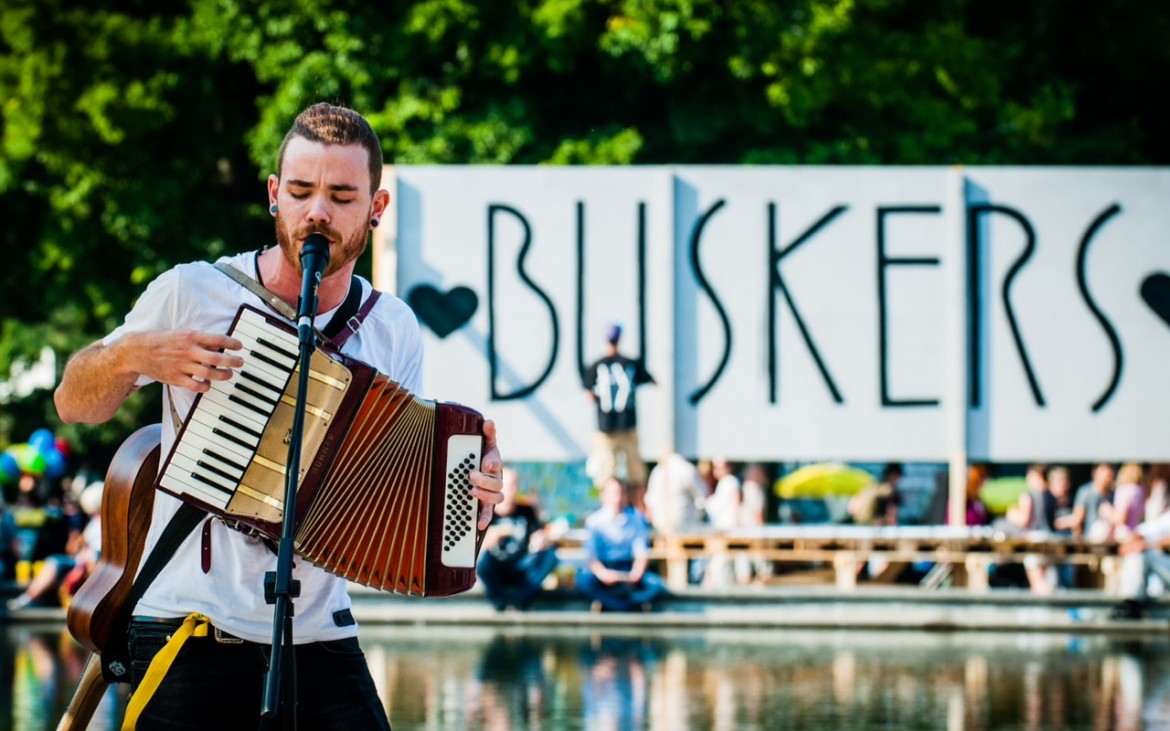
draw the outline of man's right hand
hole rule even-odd
[[[54,398],[60,418],[66,423],[101,423],[112,417],[125,400],[136,388],[139,376],[146,376],[162,383],[196,392],[208,391],[211,381],[231,379],[233,368],[243,367],[243,358],[220,350],[242,350],[242,342],[225,335],[187,331],[160,330],[129,334],[107,346],[98,341],[75,354],[67,364]]]
[[[210,381],[231,379],[234,370],[243,367],[243,357],[220,351],[235,351],[243,349],[243,343],[229,336],[185,330],[173,331],[153,331],[128,335],[121,342],[136,349],[140,364],[134,370],[159,382],[196,392],[207,392],[210,387]]]

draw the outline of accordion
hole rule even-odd
[[[477,527],[478,507],[467,475],[478,467],[484,446],[481,414],[463,406],[420,399],[371,367],[321,345],[312,352],[294,516],[295,554],[331,573],[372,588],[405,594],[442,596],[463,592],[475,583],[475,565],[483,534]],[[210,390],[199,395],[160,472],[156,487],[227,520],[276,540],[280,535],[285,505],[286,463],[298,390],[299,346],[296,330],[282,320],[244,304],[228,332],[243,343],[245,364],[230,381],[212,381]]]

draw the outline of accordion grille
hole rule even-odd
[[[367,392],[332,466],[316,493],[296,532],[296,550],[302,557],[326,570],[367,587],[407,594],[423,594],[426,584],[429,520],[432,483],[436,411],[434,402],[419,399],[380,374]]]

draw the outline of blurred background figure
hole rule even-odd
[[[1124,463],[1118,471],[1111,504],[1101,509],[1102,516],[1111,524],[1111,537],[1115,540],[1122,541],[1128,538],[1134,529],[1144,520],[1145,514],[1146,492],[1144,484],[1144,472],[1140,464],[1132,463]]]
[[[757,463],[750,463],[744,469],[741,487],[741,497],[739,515],[739,526],[744,527],[760,527],[766,523],[766,514],[767,496],[765,486],[768,482],[766,472],[763,466]],[[737,556],[735,569],[737,583],[744,584],[762,581],[772,574],[772,564],[761,556]]]
[[[544,579],[555,569],[557,562],[555,547],[540,518],[537,506],[531,501],[519,496],[519,474],[513,469],[505,468],[502,481],[503,502],[496,505],[493,517],[485,535],[477,567],[477,574],[487,597],[498,612],[510,605],[522,610],[527,609],[540,591]]]
[[[990,512],[979,496],[980,492],[987,480],[988,470],[985,465],[972,465],[968,470],[965,493],[966,493],[965,526],[984,526],[990,524]]]
[[[24,591],[7,602],[7,608],[12,612],[34,604],[65,605],[92,571],[100,556],[101,534],[100,510],[104,485],[97,481],[84,489],[78,501],[87,522],[82,530],[72,531],[69,536],[63,553],[52,554],[46,557]]]
[[[1170,465],[1163,463],[1157,463],[1150,466],[1150,470],[1147,479],[1147,496],[1145,510],[1145,519],[1150,520],[1160,515],[1170,507]]]
[[[612,476],[601,488],[601,508],[588,516],[585,525],[587,534],[584,543],[587,565],[581,572],[578,581],[579,588],[591,601],[591,609],[596,612],[604,610],[627,611],[638,609],[649,612],[652,602],[665,591],[661,578],[648,570],[650,542],[648,525],[642,516],[631,507],[628,484]]]
[[[641,490],[645,487],[646,469],[640,455],[637,428],[636,390],[640,385],[656,383],[641,360],[633,360],[620,354],[618,345],[623,330],[619,324],[610,324],[606,330],[606,354],[586,368],[582,375],[583,386],[597,407],[597,426],[587,470],[595,485],[602,485],[611,477],[616,476],[628,480],[638,491],[633,504],[640,505]]]
[[[763,466],[757,463],[750,463],[744,469],[741,491],[740,512],[739,524],[743,526],[759,526],[766,524],[766,514],[767,500],[766,485],[768,481],[766,472]]]
[[[724,532],[733,530],[740,525],[742,495],[740,478],[736,475],[734,465],[721,456],[712,461],[713,476],[716,481],[715,490],[705,505],[708,521],[713,529]],[[715,554],[708,559],[703,578],[703,586],[710,588],[723,588],[729,586],[733,579],[734,564],[724,555]]]
[[[1049,470],[1048,487],[1055,504],[1053,516],[1053,531],[1059,535],[1068,537],[1072,535],[1073,525],[1073,497],[1071,483],[1071,476],[1068,468],[1064,466],[1055,466]]]
[[[1102,542],[1109,539],[1112,532],[1112,524],[1102,513],[1102,506],[1111,502],[1115,472],[1111,464],[1099,462],[1093,469],[1091,481],[1083,485],[1078,489],[1074,499],[1073,512],[1069,523],[1075,537],[1091,542]]]
[[[1020,496],[1016,504],[1008,508],[1005,516],[1010,526],[1023,531],[1052,531],[1055,518],[1056,502],[1049,489],[1047,466],[1039,463],[1028,466],[1025,475],[1026,490]]]
[[[1157,576],[1163,585],[1170,584],[1170,558],[1164,550],[1170,545],[1170,512],[1164,512],[1151,520],[1140,523],[1120,541],[1119,552],[1123,556],[1119,592],[1124,599],[1112,609],[1110,617],[1116,619],[1139,619],[1145,617],[1149,596],[1148,592],[1150,577]]]
[[[732,464],[726,458],[718,457],[712,461],[713,475],[716,481],[714,492],[706,503],[707,518],[712,527],[721,530],[729,530],[739,526],[741,499],[741,483]]]
[[[1026,491],[1021,494],[1017,503],[1008,509],[1005,517],[1010,527],[1026,533],[1055,535],[1062,502],[1066,504],[1067,512],[1071,512],[1071,505],[1067,505],[1068,480],[1066,471],[1054,469],[1050,471],[1046,465],[1037,463],[1029,466],[1025,474]],[[1061,583],[1056,567],[1046,557],[1031,554],[1025,557],[1024,566],[1029,586],[1032,592],[1039,595],[1051,595]]]
[[[856,525],[894,526],[898,524],[898,514],[901,498],[898,486],[904,475],[902,464],[890,462],[883,469],[880,482],[864,488],[849,500],[848,511]]]
[[[664,534],[683,532],[701,527],[704,523],[704,508],[707,497],[706,485],[694,464],[669,447],[664,456],[650,473],[644,500],[646,516],[655,530]]]

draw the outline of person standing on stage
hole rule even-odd
[[[266,543],[210,517],[187,537],[135,607],[129,633],[133,681],[132,709],[145,669],[187,617],[202,615],[210,620],[208,635],[190,637],[166,670],[159,686],[139,710],[137,729],[256,729],[258,721],[275,609],[265,601],[264,573],[275,568],[275,556]],[[178,265],[152,281],[118,329],[71,357],[54,396],[59,415],[66,423],[100,423],[112,418],[131,392],[154,381],[164,384],[162,454],[168,454],[177,430],[172,416],[186,418],[197,394],[209,391],[211,381],[229,381],[247,360],[240,341],[226,335],[241,303],[266,310],[265,300],[206,262]],[[331,257],[318,289],[317,327],[325,329],[354,286],[365,303],[373,294],[372,284],[352,273],[391,197],[381,188],[382,152],[380,141],[362,115],[342,107],[318,103],[301,112],[283,141],[266,189],[278,245],[220,259],[294,308],[303,286],[299,254],[309,234],[328,237]],[[298,558],[292,577],[301,583],[294,616],[297,714],[301,727],[319,730],[389,729],[389,723],[358,642],[345,581]],[[422,368],[422,340],[415,316],[399,298],[383,294],[342,349],[345,354],[372,367],[417,394]],[[471,471],[472,493],[481,503],[479,526],[485,528],[500,497],[501,461],[493,422],[485,421],[486,448],[478,471]],[[181,502],[159,492],[145,549],[149,552]]]
[[[596,486],[604,485],[609,478],[616,476],[629,481],[636,488],[635,506],[640,508],[640,496],[645,487],[646,469],[639,452],[635,391],[640,385],[656,383],[641,360],[633,360],[620,354],[618,346],[623,330],[619,324],[610,324],[606,330],[606,354],[586,368],[582,375],[583,386],[597,407],[597,426],[587,471]],[[624,474],[620,468],[624,460]]]

